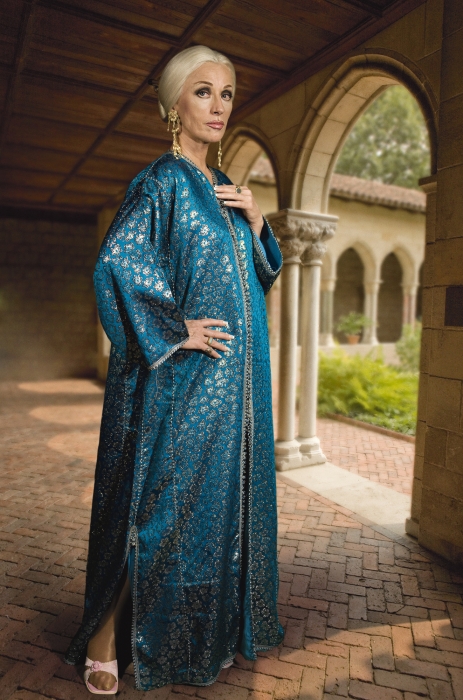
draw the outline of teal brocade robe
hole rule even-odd
[[[256,652],[280,644],[284,634],[277,615],[278,574],[276,545],[277,523],[269,348],[265,296],[281,270],[282,256],[270,227],[265,222],[260,241],[239,210],[222,207],[206,177],[189,160],[166,153],[135,177],[101,247],[94,276],[99,316],[112,345],[105,395],[93,499],[83,623],[66,653],[67,663],[83,662],[88,640],[108,606],[127,562],[133,602],[132,641],[136,686],[144,691],[171,683],[213,684],[223,665],[239,651],[248,660],[256,659]],[[200,318],[224,319],[235,338],[226,342],[231,349],[218,360],[198,351],[181,350],[189,335],[184,320]],[[222,172],[212,171],[219,185],[231,182]]]

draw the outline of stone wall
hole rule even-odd
[[[0,380],[25,380],[94,376],[96,372],[96,310],[92,282],[92,276],[97,250],[96,225],[87,217],[81,217],[80,222],[70,220],[69,215],[58,217],[58,220],[45,220],[38,215],[27,218],[0,217]]]
[[[412,512],[413,524],[419,524],[417,530],[420,543],[457,563],[463,565],[463,327],[445,325],[445,302],[448,287],[463,285],[463,139],[463,65],[461,48],[463,40],[463,4],[458,0],[445,0],[442,55],[437,190],[429,183],[428,207],[427,246],[424,273],[422,371],[420,385],[419,414]]]

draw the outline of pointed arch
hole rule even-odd
[[[383,91],[391,85],[401,84],[411,92],[419,104],[428,129],[431,153],[431,172],[435,173],[437,157],[437,100],[428,79],[415,63],[395,52],[369,48],[362,53],[351,57],[340,66],[327,81],[313,103],[299,131],[288,168],[295,173],[291,185],[291,191],[288,198],[293,208],[316,212],[327,212],[330,181],[339,153],[358,118]]]
[[[227,132],[222,145],[223,154],[222,161],[222,169],[232,181],[242,184],[247,184],[252,167],[263,150],[271,162],[275,178],[279,207],[281,204],[280,181],[278,161],[275,153],[269,140],[264,133],[254,126],[239,124]]]

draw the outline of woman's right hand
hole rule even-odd
[[[209,329],[208,326],[228,326],[227,321],[207,318],[203,319],[186,320],[185,322],[190,336],[186,343],[182,346],[182,350],[199,350],[204,352],[211,357],[218,358],[222,357],[216,350],[227,352],[231,349],[215,340],[211,341],[209,345],[207,341],[209,337],[227,340],[234,339],[233,335],[223,332]]]

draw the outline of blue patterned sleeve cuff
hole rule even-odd
[[[267,294],[276,280],[281,270],[283,262],[283,258],[275,236],[268,222],[264,216],[264,225],[262,229],[260,237],[251,229],[253,237],[253,251],[254,263],[258,277],[264,290],[264,294]]]

